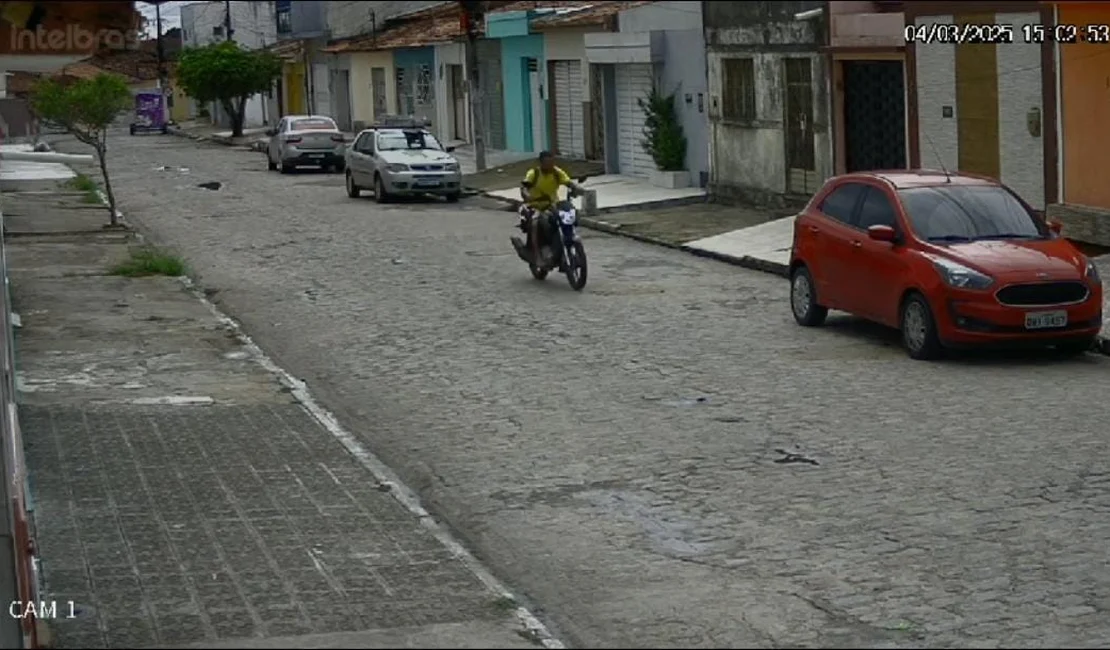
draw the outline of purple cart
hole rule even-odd
[[[158,91],[145,91],[137,93],[135,97],[134,119],[130,126],[131,136],[140,133],[168,133],[163,104],[164,98],[160,90]]]

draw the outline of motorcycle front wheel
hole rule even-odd
[[[583,244],[576,241],[573,245],[567,248],[567,253],[568,261],[566,273],[569,285],[576,291],[580,291],[586,286],[587,278],[587,260]]]

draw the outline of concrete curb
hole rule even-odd
[[[591,217],[579,217],[579,223],[589,229],[675,250],[680,250],[698,256],[753,270],[765,272],[785,278],[789,277],[789,269],[787,265],[747,256],[740,257],[692,247],[682,244],[623,230],[618,224],[614,224]],[[478,195],[497,200],[516,207],[520,205],[520,201],[492,195],[487,192],[477,191]],[[618,210],[611,208],[610,213]]]
[[[683,197],[642,203],[625,206],[621,206],[598,209],[597,214],[606,214],[630,212],[641,210],[681,206],[707,202],[705,197]],[[516,199],[511,199],[495,195],[487,191],[468,187],[464,187],[464,193],[471,193],[471,195],[478,195],[511,205],[514,209],[518,208],[521,202]]]

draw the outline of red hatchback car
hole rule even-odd
[[[1059,236],[1060,224],[1047,222],[1009,188],[993,180],[965,174],[913,170],[904,171],[854,173],[830,179],[796,219],[790,265],[792,314],[801,326],[823,324],[829,309],[841,310],[899,329],[909,355],[917,360],[941,357],[945,348],[995,344],[1032,343],[1053,346],[1066,353],[1081,353],[1091,348],[1102,325],[1102,284],[1095,266],[1068,241]]]

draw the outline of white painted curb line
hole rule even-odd
[[[279,366],[262,351],[245,332],[238,322],[220,311],[188,277],[180,277],[181,281],[213,314],[221,323],[236,335],[253,359],[287,386],[296,400],[323,426],[382,484],[390,487],[390,494],[419,519],[420,523],[426,528],[456,557],[461,560],[480,581],[497,596],[519,602],[511,592],[476,558],[423,508],[418,495],[375,455],[364,447],[356,437],[342,427],[334,416],[315,401],[304,382],[297,379]],[[552,636],[548,629],[522,604],[513,611],[528,637],[548,649],[557,650],[567,647]]]

